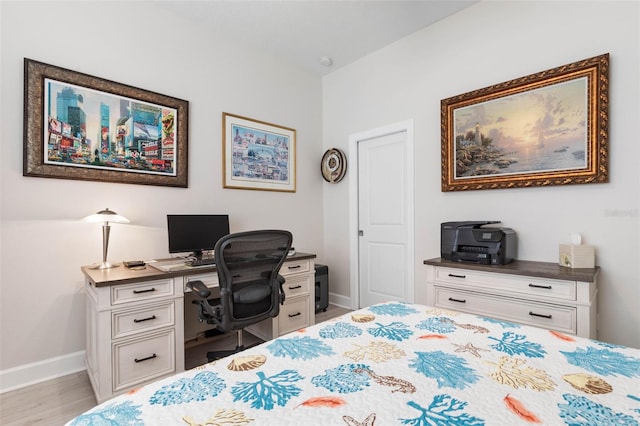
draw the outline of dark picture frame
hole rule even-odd
[[[296,192],[296,130],[291,128],[224,112],[223,117],[223,188],[288,192]]]
[[[608,183],[608,154],[609,54],[607,53],[481,89],[441,100],[441,144],[442,192],[453,191],[596,183]]]
[[[183,187],[188,187],[188,101],[115,82],[94,76],[24,58],[24,112],[23,175],[27,176],[118,183]]]

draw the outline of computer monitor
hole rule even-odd
[[[176,214],[178,215],[167,215],[167,222],[169,249],[169,253],[177,253],[192,252],[192,255],[202,259],[203,250],[213,250],[218,240],[229,233],[229,219],[228,215],[212,215],[208,214],[190,215]]]

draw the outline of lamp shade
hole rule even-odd
[[[98,212],[85,217],[82,220],[86,222],[96,223],[97,222],[102,222],[125,223],[131,222],[126,218],[107,208],[104,209]]]

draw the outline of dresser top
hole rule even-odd
[[[595,282],[600,269],[599,267],[591,268],[570,268],[561,266],[557,263],[533,261],[521,260],[516,260],[505,265],[489,265],[461,262],[455,262],[439,258],[423,260],[424,264],[428,265],[454,268],[497,273],[517,275],[564,280],[590,282]]]

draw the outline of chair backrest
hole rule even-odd
[[[259,230],[230,234],[220,239],[215,246],[215,259],[219,280],[221,312],[219,327],[225,331],[236,330],[279,314],[283,278],[278,279],[280,269],[286,258],[292,243],[292,233],[281,230]]]

